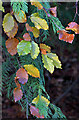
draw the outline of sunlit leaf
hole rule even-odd
[[[47,30],[48,29],[48,25],[45,19],[39,18],[41,17],[30,17],[31,21],[34,23],[36,28],[38,29],[42,29]]]
[[[75,32],[75,34],[79,34],[79,25],[75,22],[71,22],[67,25],[70,27],[66,27],[66,30],[71,30]]]
[[[30,111],[32,115],[37,117],[38,118],[44,118],[44,116],[39,114],[39,109],[32,105],[30,107]]]
[[[16,73],[16,75],[18,78],[19,82],[21,82],[23,84],[27,83],[28,79],[28,75],[25,69],[21,67]]]
[[[52,74],[54,70],[54,67],[53,60],[51,60],[51,59],[46,56],[48,55],[43,55],[42,53],[42,58],[44,65],[45,68]]]
[[[25,23],[27,21],[25,12],[21,10],[21,11],[23,15],[24,16],[20,16],[19,13],[18,11],[18,13],[14,13],[15,18],[16,18],[19,23]]]
[[[28,74],[32,76],[37,78],[38,76],[40,79],[40,73],[38,69],[34,66],[31,64],[27,65],[24,65],[25,69],[26,69]]]
[[[30,0],[31,4],[32,5],[33,5],[39,9],[39,10],[43,9],[43,7],[40,3],[40,2],[37,1],[39,0]]]
[[[54,61],[53,62],[53,63],[56,68],[61,68],[61,64],[60,60],[59,60],[57,55],[53,53],[47,53],[47,56]]]
[[[41,43],[40,45],[40,49],[43,49],[47,51],[47,52],[51,52],[51,47],[50,47],[45,44]]]
[[[5,12],[4,7],[2,5],[2,0],[0,0],[0,10],[4,12]]]
[[[32,27],[33,29],[32,34],[33,32],[34,37],[37,38],[39,37],[40,32],[36,27]]]
[[[39,94],[37,97],[33,99],[32,103],[35,104],[37,104],[39,100],[40,99],[45,102],[46,104],[46,106],[48,106],[50,102],[50,101],[43,96],[41,96],[41,99],[39,96]]]
[[[25,41],[30,41],[31,39],[31,38],[29,34],[30,33],[25,33],[23,36],[23,37]]]
[[[19,40],[15,38],[10,38],[12,39],[8,39],[5,44],[6,44],[6,47],[8,51],[12,56],[16,54],[17,52],[17,46],[19,42]]]
[[[13,93],[15,102],[20,100],[21,99],[22,99],[23,94],[21,89],[17,87],[17,88],[14,89]]]
[[[4,24],[2,24],[5,32],[8,32],[12,30],[14,26],[14,20],[13,16],[9,13],[8,13],[4,16],[3,23]]]
[[[52,16],[53,15],[55,17],[57,17],[57,10],[56,12],[57,7],[53,7],[49,9]]]
[[[41,53],[44,55],[46,55],[47,54],[45,49],[41,49]]]
[[[13,38],[16,34],[18,30],[18,25],[16,21],[14,21],[14,26],[12,30],[8,32],[6,32],[6,33],[9,38]]]
[[[30,43],[32,43],[31,52],[31,57],[34,59],[36,59],[40,51],[39,50],[38,44],[33,41]]]
[[[19,43],[17,46],[17,51],[20,57],[21,54],[22,55],[28,55],[26,54],[30,53],[31,47],[31,42],[23,40],[20,42]]]
[[[31,14],[32,17],[39,17],[39,13],[38,12],[36,13]]]
[[[59,39],[67,42],[72,43],[74,38],[74,34],[69,34],[64,30],[58,30],[57,33],[59,33]]]
[[[25,25],[26,26],[26,30],[32,32],[33,30],[34,29],[30,26],[29,25],[27,22]]]

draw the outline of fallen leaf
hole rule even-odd
[[[32,32],[33,30],[34,29],[30,26],[29,25],[27,22],[25,25],[26,26],[26,30]]]
[[[16,87],[13,92],[15,102],[20,100],[21,99],[22,99],[23,94],[21,89],[17,87]]]
[[[19,79],[19,77],[15,77],[15,82],[17,87],[20,88],[21,88],[21,86],[18,81]]]
[[[23,37],[25,41],[30,41],[31,39],[31,38],[29,34],[30,33],[25,33],[23,36]]]
[[[14,37],[16,34],[18,30],[18,25],[16,21],[14,19],[14,26],[12,30],[8,32],[6,32],[7,36],[10,38],[14,38]]]
[[[16,77],[20,78],[18,80],[18,81],[23,84],[27,83],[28,79],[28,75],[25,69],[21,67],[16,73]]]
[[[40,32],[36,27],[32,27],[33,29],[32,34],[33,32],[34,37],[37,38],[39,37]]]
[[[25,23],[27,21],[25,12],[21,10],[22,14],[22,16],[19,15],[19,11],[18,13],[14,13],[15,18],[16,18],[19,23]]]
[[[30,111],[32,115],[37,117],[38,118],[44,118],[44,116],[39,114],[39,109],[32,105],[30,107]]]
[[[64,30],[58,30],[57,33],[59,33],[59,39],[67,42],[72,43],[74,38],[74,34],[69,34]]]
[[[39,1],[37,0],[33,1],[35,0],[30,0],[31,4],[32,5],[33,5],[39,9],[39,10],[43,9],[43,7]]]
[[[26,69],[28,74],[34,77],[38,78],[39,77],[40,79],[40,73],[38,69],[34,66],[31,64],[27,65],[24,65],[25,69]]]
[[[45,44],[41,43],[40,45],[40,49],[43,49],[47,51],[47,52],[51,52],[51,47],[50,47]]]
[[[79,25],[75,22],[71,22],[67,25],[70,27],[66,27],[66,30],[71,30],[75,32],[75,34],[79,34]]]
[[[47,54],[45,49],[41,49],[41,53],[44,55],[46,55]]]
[[[55,17],[57,17],[57,10],[56,12],[57,7],[53,7],[49,9],[52,16],[53,15]]]
[[[8,51],[12,56],[16,54],[17,52],[17,46],[19,42],[19,40],[15,38],[11,38],[10,40],[10,38],[6,41],[5,45],[6,43],[6,47]]]

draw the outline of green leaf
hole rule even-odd
[[[0,10],[4,12],[5,12],[4,7],[2,5],[2,1],[0,0]]]
[[[9,13],[7,13],[4,17],[3,24],[2,24],[5,32],[8,32],[12,30],[14,26],[14,20],[13,16]]]
[[[53,60],[51,60],[51,59],[46,56],[48,55],[43,55],[42,53],[42,58],[44,65],[45,68],[52,74],[54,70],[54,67]]]
[[[31,49],[31,42],[23,40],[20,42],[19,43],[17,46],[17,51],[20,57],[21,54],[22,55],[28,55],[26,54],[30,53]]]
[[[31,57],[34,59],[36,59],[40,51],[39,50],[38,44],[33,41],[30,43],[32,43],[31,46],[32,44],[31,51]]]
[[[59,60],[57,55],[53,53],[47,53],[47,55],[52,61],[53,59],[53,63],[56,68],[61,68],[61,64],[60,60]]]

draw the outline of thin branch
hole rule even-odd
[[[78,10],[78,0],[76,0],[76,5],[75,3],[76,9],[75,15],[73,20],[73,22],[78,14],[79,17]]]

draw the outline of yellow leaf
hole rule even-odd
[[[2,5],[2,1],[0,0],[0,10],[4,12],[5,12],[4,7]]]
[[[12,30],[14,26],[14,21],[13,16],[9,13],[7,13],[4,17],[3,24],[2,24],[5,32],[8,32]]]
[[[32,17],[39,17],[39,13],[38,12],[36,13],[31,14]]]
[[[48,29],[48,25],[45,19],[39,18],[41,17],[30,17],[31,21],[34,23],[36,28],[38,29],[42,29],[47,30]]]
[[[26,69],[28,74],[32,76],[37,78],[38,76],[40,79],[40,73],[38,69],[34,66],[31,64],[27,65],[24,65],[25,69]]]
[[[43,9],[43,7],[40,3],[40,2],[37,1],[39,0],[29,0],[31,1],[31,5],[33,5],[39,9],[39,10]]]
[[[21,11],[23,15],[22,17],[19,15],[19,11],[18,13],[14,13],[15,17],[19,23],[25,23],[27,21],[26,17],[26,13],[25,15],[24,11],[21,10]]]
[[[48,106],[50,102],[50,101],[43,96],[41,96],[42,102],[43,100],[46,104],[46,106]],[[37,97],[33,99],[32,103],[37,104],[39,100],[39,94]]]
[[[40,33],[38,29],[36,27],[32,27],[33,29],[33,31],[32,32],[35,38],[38,38]]]
[[[40,49],[43,49],[47,51],[47,52],[51,52],[51,48],[45,44],[41,43],[40,45]]]

